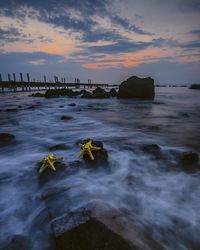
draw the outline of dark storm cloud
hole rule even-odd
[[[179,47],[187,49],[196,49],[200,48],[200,42],[198,41],[192,41],[192,42],[184,44],[180,44]]]
[[[151,33],[144,31],[139,27],[133,24],[131,24],[125,19],[118,16],[114,16],[110,14],[106,8],[106,6],[109,0],[61,0],[57,1],[53,0],[44,1],[34,0],[18,0],[16,1],[10,1],[9,6],[7,1],[0,2],[1,11],[4,15],[17,18],[25,22],[26,15],[33,18],[36,18],[40,21],[51,24],[57,27],[62,27],[67,30],[69,29],[73,31],[81,32],[83,34],[82,41],[85,42],[93,42],[101,40],[109,40],[113,41],[124,38],[115,31],[94,31],[93,28],[97,23],[93,20],[94,15],[99,15],[102,17],[108,17],[113,24],[117,24],[129,31],[131,31],[141,35],[153,35]],[[65,13],[69,10],[70,14],[70,8],[72,8],[78,12],[81,18],[78,19],[72,15]],[[24,7],[33,8],[28,10]]]

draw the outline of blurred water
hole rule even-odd
[[[66,188],[60,202],[72,210],[90,202],[101,202],[117,208],[126,218],[137,218],[148,231],[150,235],[166,249],[200,249],[200,187],[199,182],[200,172],[188,173],[174,166],[178,164],[177,153],[186,150],[194,150],[200,153],[200,106],[199,91],[183,88],[157,88],[155,101],[133,100],[118,100],[114,98],[101,100],[91,100],[63,98],[49,99],[27,97],[27,94],[12,94],[0,95],[0,132],[9,132],[16,136],[17,143],[0,149],[0,248],[4,245],[12,235],[17,234],[27,235],[32,241],[33,249],[47,249],[45,238],[50,229],[44,228],[45,220],[43,215],[45,207],[40,195],[45,191],[38,185],[37,178],[36,163],[48,153],[48,147],[57,144],[63,143],[69,146],[69,150],[59,150],[54,153],[59,156],[63,156],[66,163],[77,159],[80,151],[76,142],[81,139],[90,137],[104,142],[104,146],[108,151],[111,170],[108,174],[103,168],[98,170],[82,169],[52,185],[56,188]],[[139,145],[153,143],[159,144],[165,157],[161,160],[152,158],[141,151]],[[20,106],[17,112],[4,112],[4,108]],[[63,115],[68,115],[74,118],[66,122],[59,119]],[[76,103],[75,108],[67,105],[72,102]],[[37,108],[29,109],[33,105]],[[65,108],[59,108],[62,104]]]

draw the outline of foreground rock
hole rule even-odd
[[[109,93],[107,92],[103,89],[99,87],[97,87],[93,92],[93,97],[96,98],[108,98],[109,97]]]
[[[143,79],[136,76],[132,76],[125,81],[120,84],[119,89],[117,97],[120,98],[125,99],[132,98],[136,98],[153,99],[155,95],[154,85],[154,81],[153,79],[149,77],[147,78],[143,78]]]
[[[15,140],[15,136],[11,134],[7,133],[0,133],[0,146],[4,146],[12,144]]]
[[[112,88],[109,93],[109,96],[112,97],[116,97],[117,95],[117,91],[113,88]]]
[[[51,224],[55,237],[56,249],[65,250],[93,250],[97,249],[104,250],[132,250],[141,249],[145,250],[156,249],[162,249],[159,245],[146,235],[142,227],[138,222],[126,222],[130,224],[130,228],[126,228],[122,226],[124,221],[123,216],[116,210],[107,206],[101,207],[101,204],[97,204],[92,207],[87,207],[79,209],[76,211],[68,213],[54,219]]]

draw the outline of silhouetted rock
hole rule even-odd
[[[144,145],[143,144],[142,149],[144,153],[152,155],[157,158],[161,158],[162,156],[162,152],[160,148],[157,144],[146,144],[148,145]]]
[[[117,95],[117,91],[113,88],[112,88],[109,93],[109,96],[112,97],[116,97]]]
[[[153,99],[155,94],[154,87],[154,81],[153,79],[149,77],[147,78],[143,78],[143,79],[136,76],[132,76],[125,81],[120,84],[119,89],[117,96],[119,98],[125,99],[130,98],[136,98]]]
[[[70,147],[64,144],[57,144],[55,145],[54,145],[48,148],[49,151],[63,150],[66,150],[70,148]]]
[[[93,92],[93,98],[108,98],[109,96],[109,94],[103,89],[99,87],[97,87]]]
[[[37,92],[38,93],[32,93],[34,94],[28,96],[35,97],[44,97],[45,95],[41,93]]]
[[[81,96],[81,98],[94,98],[94,95],[91,93],[87,91],[82,92],[84,91],[82,91]]]
[[[198,163],[199,157],[197,153],[192,151],[187,151],[189,152],[183,152],[181,156],[181,162],[185,165],[193,165]]]
[[[73,119],[73,117],[64,115],[62,117],[61,115],[61,120],[69,120]]]
[[[200,90],[200,84],[193,84],[188,88],[193,89]]]
[[[15,141],[15,136],[11,134],[7,133],[0,133],[0,146],[3,146],[11,144]]]

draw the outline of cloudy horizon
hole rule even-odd
[[[144,0],[126,0],[122,1],[116,0],[112,1],[108,0],[64,0],[54,1],[24,0],[6,1],[2,0],[0,4],[0,69],[3,79],[7,80],[7,74],[17,73],[18,79],[20,71],[25,74],[29,72],[32,79],[42,80],[44,75],[53,80],[53,76],[64,77],[69,81],[73,81],[77,76],[83,83],[92,78],[92,82],[117,84],[132,75],[143,77],[152,76],[156,83],[175,83],[180,84],[200,82],[200,26],[200,2],[196,0],[176,0],[172,1]]]

